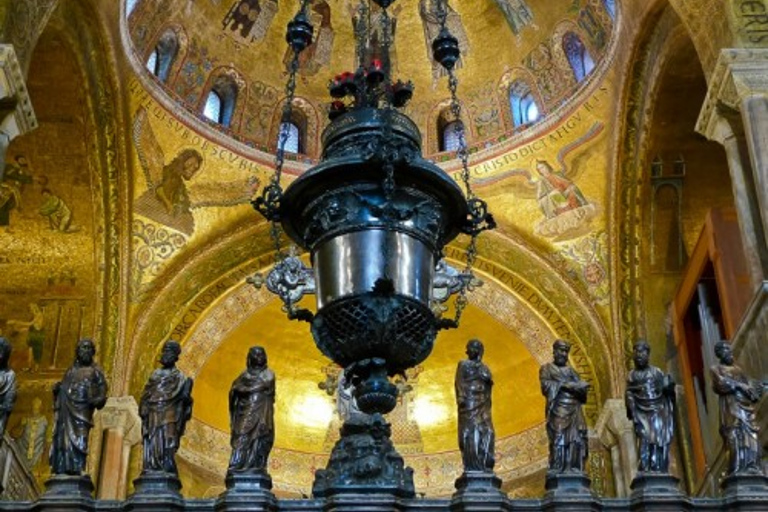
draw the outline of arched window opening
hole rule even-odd
[[[215,79],[206,99],[203,109],[203,114],[205,118],[229,128],[231,124],[238,92],[237,86],[232,78],[226,75],[221,75]]]
[[[208,119],[217,123],[221,123],[222,100],[219,94],[212,89],[209,93],[204,107],[203,114]]]
[[[153,49],[148,58],[145,65],[147,70],[154,75],[157,75],[158,55],[157,49]]]
[[[615,19],[616,13],[615,0],[603,0],[603,3],[606,10],[612,19]]]
[[[172,65],[178,53],[179,45],[176,33],[169,28],[160,38],[153,52],[156,62],[153,69],[147,68],[162,82],[167,82],[169,77]]]
[[[584,44],[578,36],[572,32],[567,32],[563,38],[563,49],[570,64],[577,82],[581,82],[592,70],[595,66],[592,58]]]
[[[529,124],[534,123],[539,120],[541,113],[528,84],[522,80],[518,80],[510,86],[510,106],[513,122],[515,128]]]
[[[451,121],[443,125],[440,136],[440,151],[454,152],[458,150],[460,145],[460,134],[463,130],[462,122],[454,120],[456,121]]]
[[[298,126],[292,122],[288,122],[280,124],[280,137],[286,136],[284,147],[285,152],[297,154],[301,152],[300,139],[300,130]]]
[[[127,0],[126,4],[126,8],[125,12],[126,18],[128,18],[136,7],[138,3],[138,0]]]

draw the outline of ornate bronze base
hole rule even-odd
[[[591,482],[586,473],[580,472],[574,472],[560,473],[548,472],[546,477],[545,488],[546,488],[545,499],[554,501],[575,499],[582,500],[593,496],[590,486]]]
[[[355,414],[350,417],[341,428],[341,438],[333,448],[327,468],[317,471],[313,489],[314,497],[325,498],[341,495],[353,494],[364,495],[379,494],[396,496],[402,498],[411,498],[415,496],[413,477],[413,469],[404,467],[404,460],[395,449],[390,439],[391,433],[390,426],[380,414],[369,415]]]
[[[257,471],[253,472],[228,472],[225,482],[228,490],[220,495],[215,504],[215,512],[244,512],[256,510],[263,511],[276,511],[278,507],[276,498],[271,491],[272,485],[272,479],[266,471]]]
[[[725,502],[728,504],[728,510],[741,511],[763,511],[768,510],[768,477],[760,473],[737,473],[727,476],[722,483],[722,489]]]
[[[679,487],[679,479],[667,473],[639,472],[631,483],[631,500],[632,506],[645,511],[672,512],[687,509],[688,499],[684,496]]]
[[[94,488],[91,478],[87,475],[52,475],[45,483],[46,490],[37,502],[36,511],[64,512],[73,511],[91,512],[95,510],[95,501],[92,496]]]
[[[465,471],[455,482],[456,491],[452,498],[450,508],[452,512],[494,512],[504,510],[506,506],[507,497],[501,490],[501,481],[493,472],[473,471]]]
[[[180,491],[182,486],[180,481],[176,475],[163,472],[150,472],[144,471],[134,482],[135,492],[127,500],[127,510],[136,511],[158,512],[163,511],[168,512],[184,510],[184,501]]]

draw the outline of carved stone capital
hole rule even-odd
[[[25,82],[23,72],[18,61],[13,45],[9,44],[0,44],[0,132],[4,133],[9,141],[19,135],[29,132],[38,126],[36,118]]]
[[[751,49],[722,49],[710,79],[708,92],[696,125],[696,131],[712,140],[721,141],[723,125],[719,123],[722,110],[727,109],[738,111],[742,100],[751,96],[768,96],[768,49],[755,48]]]
[[[595,430],[598,438],[605,447],[611,447],[620,442],[622,436],[633,432],[633,426],[631,421],[627,418],[625,401],[622,399],[608,399],[604,404],[596,423]]]
[[[131,396],[123,396],[119,397],[110,397],[100,414],[100,420],[103,430],[112,429],[122,431],[124,442],[130,446],[137,444],[141,439],[141,420],[138,413],[138,407],[135,399]]]

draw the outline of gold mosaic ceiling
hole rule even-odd
[[[236,78],[241,90],[229,134],[248,145],[267,150],[274,146],[274,118],[285,87],[287,63],[290,57],[284,38],[286,24],[297,11],[298,1],[254,0],[140,0],[128,19],[136,58],[144,63],[165,32],[175,31],[182,45],[167,82],[160,85],[172,99],[200,117],[205,94],[218,73],[227,72]],[[541,111],[548,114],[564,103],[580,86],[572,76],[561,76],[554,70],[568,67],[562,45],[562,35],[570,30],[580,36],[597,64],[611,32],[611,20],[601,0],[581,2],[572,0],[449,0],[449,26],[458,37],[464,50],[459,75],[461,96],[472,119],[469,137],[474,143],[499,141],[515,128],[508,112],[508,87],[511,79],[522,77],[532,84]],[[434,21],[434,0],[398,0],[389,10],[394,21],[393,76],[415,82],[416,91],[408,112],[421,127],[426,139],[425,153],[437,152],[434,123],[449,96],[440,67],[430,60],[430,43],[437,31]],[[354,69],[355,55],[353,20],[359,0],[312,0],[311,14],[315,30],[315,44],[303,53],[296,95],[304,104],[310,130],[317,131],[326,123],[327,83],[336,74]],[[306,153],[314,159],[319,153],[319,148],[310,142]]]

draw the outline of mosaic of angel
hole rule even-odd
[[[437,0],[420,0],[419,5],[419,10],[422,22],[427,50],[428,54],[432,63],[432,75],[435,80],[443,76],[447,75],[447,71],[436,61],[432,57],[432,43],[439,33],[440,29],[440,25],[437,6],[438,4]],[[469,53],[470,49],[466,31],[465,30],[460,16],[447,1],[444,4],[446,12],[446,25],[451,34],[458,39],[461,52],[461,56],[455,66],[456,70],[462,66],[462,61]]]
[[[583,149],[585,145],[599,136],[603,130],[603,125],[597,122],[583,135],[565,146],[558,152],[555,165],[544,159],[533,160],[530,169],[514,169],[505,171],[493,177],[493,182],[505,178],[514,195],[536,200],[543,217],[534,224],[534,233],[543,237],[556,239],[560,241],[586,234],[590,221],[597,216],[597,205],[583,194],[576,182],[584,166],[574,165],[576,149]],[[566,158],[571,161],[571,165],[567,165]],[[516,179],[523,176],[524,180]]]
[[[148,189],[136,200],[135,207],[136,213],[188,236],[194,232],[195,224],[192,210],[196,208],[215,206],[230,206],[247,202],[258,184],[256,177],[230,181],[201,182],[193,179],[202,171],[204,164],[203,156],[194,148],[186,148],[181,151],[166,165],[164,153],[157,140],[148,119],[146,110],[142,107],[137,111],[133,127],[133,137]]]

